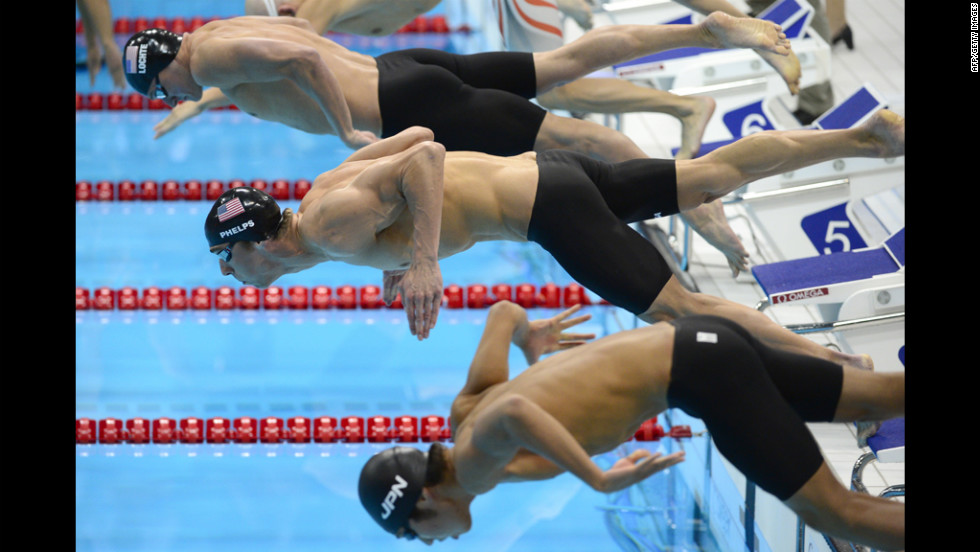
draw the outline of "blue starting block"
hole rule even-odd
[[[851,481],[851,489],[865,493],[869,492],[863,481],[863,470],[873,461],[884,463],[905,463],[905,418],[899,418],[883,422],[876,434],[868,438],[867,444],[870,451],[861,455],[853,467]],[[884,489],[879,496],[889,497],[894,496],[905,496],[904,484],[900,485],[892,485]]]
[[[771,305],[792,302],[796,304],[841,303],[857,291],[871,287],[904,283],[905,252],[904,227],[889,237],[878,247],[785,261],[752,267],[752,273]]]

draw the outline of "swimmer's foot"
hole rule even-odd
[[[799,60],[794,52],[790,51],[788,55],[781,55],[769,51],[759,50],[755,52],[774,69],[784,81],[792,95],[797,95],[800,90],[801,68]]]
[[[716,48],[747,48],[770,52],[781,55],[786,56],[791,52],[790,43],[782,29],[779,25],[765,20],[743,17],[734,17],[721,12],[712,12],[701,24],[707,43]]]
[[[854,354],[840,353],[843,357],[840,361],[845,368],[850,368],[868,371],[874,371],[874,364],[870,355],[864,354]]]
[[[887,109],[881,109],[869,118],[862,126],[869,134],[869,139],[873,144],[879,157],[895,157],[904,155],[905,143],[905,118]]]
[[[859,447],[866,447],[868,438],[875,435],[880,428],[882,422],[861,421],[856,422],[857,438],[857,443]]]
[[[702,140],[706,127],[714,112],[717,103],[713,98],[705,96],[692,96],[687,99],[692,100],[688,111],[678,115],[682,128],[681,145],[675,157],[677,159],[691,159],[695,157],[700,149]]]
[[[723,253],[735,277],[739,272],[748,270],[748,259],[749,255],[738,237],[728,223],[721,200],[715,200],[691,210],[685,211],[680,214],[689,225],[711,245]]]

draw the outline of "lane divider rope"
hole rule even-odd
[[[127,40],[130,35],[152,28],[161,28],[179,34],[194,32],[202,26],[213,21],[231,18],[218,16],[203,17],[199,15],[190,17],[178,16],[170,18],[161,16],[149,17],[144,16],[128,17],[118,17],[113,19],[113,32],[117,35],[123,35]],[[427,33],[444,34],[455,32],[471,32],[470,26],[463,24],[451,30],[445,15],[437,14],[432,16],[419,15],[398,29],[395,34]],[[84,35],[84,23],[79,17],[76,21],[75,31],[77,35]],[[326,36],[342,33],[327,32]],[[369,39],[382,37],[363,37]]]
[[[297,310],[403,309],[400,293],[390,306],[384,303],[381,286],[374,285],[342,285],[335,288],[325,285],[308,286],[296,285],[287,288],[272,286],[262,289],[246,285],[236,289],[230,286],[220,286],[214,289],[206,286],[197,286],[189,290],[181,286],[166,288],[151,286],[141,289],[130,286],[115,289],[105,286],[91,289],[76,285],[76,311],[171,311]],[[487,308],[502,300],[508,300],[526,308],[568,308],[574,306],[611,305],[603,299],[594,300],[581,285],[574,283],[562,287],[552,283],[545,283],[539,287],[529,283],[513,286],[501,283],[491,286],[476,284],[465,286],[450,284],[444,288],[442,307],[450,309],[478,309]]]
[[[172,178],[161,181],[150,179],[136,181],[127,179],[116,181],[106,179],[93,181],[82,179],[75,182],[75,202],[146,201],[197,201],[201,200],[214,201],[225,191],[232,188],[247,186],[269,193],[276,200],[302,200],[312,187],[312,181],[301,178],[293,180],[279,178],[270,180],[259,178],[246,181],[238,178],[229,180],[215,179],[200,180],[192,179],[181,181]]]
[[[438,415],[417,416],[403,415],[392,418],[387,416],[345,416],[341,417],[323,416],[311,417],[297,416],[285,418],[270,416],[259,418],[245,416],[232,419],[224,417],[203,418],[191,416],[179,420],[166,417],[153,419],[137,417],[125,420],[111,417],[98,419],[84,417],[76,418],[76,445],[160,444],[210,444],[349,443],[387,443],[452,442],[452,431],[447,417]],[[642,423],[630,440],[643,441],[657,441],[663,438],[681,438],[699,436],[705,432],[692,432],[690,426],[682,425],[675,426],[666,431],[654,417]]]

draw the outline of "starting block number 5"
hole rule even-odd
[[[852,227],[850,221],[841,221],[830,221],[827,226],[827,230],[825,238],[825,242],[828,244],[838,241],[843,245],[841,251],[846,252],[851,250],[851,246],[849,236],[843,232]],[[823,254],[829,254],[835,252],[828,246],[823,249]]]
[[[849,219],[846,212],[846,202],[828,209],[804,217],[801,221],[801,227],[813,245],[816,251],[822,254],[845,252],[866,247],[865,241]]]

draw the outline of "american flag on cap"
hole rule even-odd
[[[223,222],[236,216],[244,213],[245,211],[241,201],[239,198],[235,198],[219,206],[216,212],[219,222]]]
[[[125,71],[128,73],[137,73],[136,60],[138,53],[138,47],[135,45],[131,45],[126,47],[125,56],[124,55],[125,65]]]

